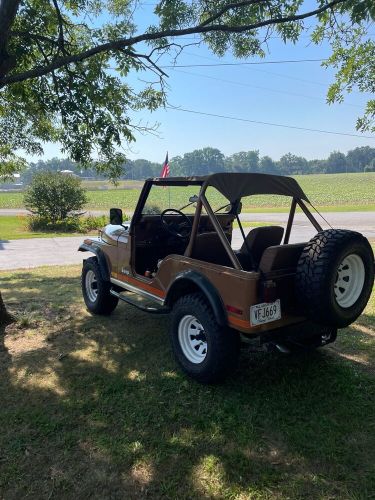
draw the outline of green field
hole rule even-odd
[[[0,273],[1,290],[10,309],[19,320],[0,333],[0,499],[52,499],[57,498],[134,499],[323,500],[365,500],[374,498],[375,488],[375,302],[373,297],[364,314],[349,328],[342,330],[336,343],[309,354],[290,356],[243,349],[238,372],[221,386],[202,386],[185,377],[176,368],[167,337],[168,317],[147,315],[125,304],[120,305],[111,317],[93,317],[84,309],[80,291],[80,266],[43,268]]]
[[[375,173],[359,174],[341,174],[296,176],[296,178],[313,204],[325,211],[342,211],[375,210]],[[113,189],[88,191],[88,202],[86,209],[106,210],[114,206],[120,207],[127,212],[133,211],[139,196],[139,189],[124,189],[119,188]],[[288,198],[280,196],[255,196],[244,200],[243,212],[252,210],[264,212],[271,211],[286,211],[290,201]],[[0,208],[23,208],[22,193],[0,193]],[[188,188],[175,191],[171,189],[171,206],[180,207],[187,202],[189,195],[196,193],[197,188]],[[160,189],[158,200],[162,206],[168,206],[168,201],[169,194],[168,189]],[[221,204],[221,197],[217,194],[213,199],[213,204]]]

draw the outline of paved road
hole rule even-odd
[[[9,269],[37,267],[43,265],[55,265],[76,264],[82,262],[83,254],[77,251],[78,246],[82,242],[83,236],[77,237],[38,238],[23,240],[0,241],[0,269]],[[357,230],[363,233],[370,239],[375,240],[375,212],[342,212],[340,213],[329,213],[323,214],[334,227],[338,227]],[[302,241],[308,241],[316,232],[302,214],[297,214],[291,237],[291,242]],[[264,214],[242,214],[242,220],[273,222],[284,226],[288,215],[284,213]],[[233,234],[233,245],[236,249],[241,245],[242,241],[238,228]],[[322,226],[328,227],[323,221]]]
[[[355,230],[360,232],[370,239],[375,241],[375,212],[323,212],[323,217],[335,228],[350,229]],[[295,216],[291,236],[291,241],[307,241],[317,233],[304,214],[298,213]],[[288,213],[257,213],[255,214],[247,213],[241,215],[241,219],[246,221],[273,222],[281,225],[285,227],[287,222]],[[320,217],[316,214],[316,219],[324,229],[329,228],[328,224]]]
[[[83,254],[77,251],[79,245],[83,240],[83,236],[77,237],[40,238],[13,240],[7,242],[0,240],[0,269],[5,270],[21,268],[29,268],[38,267],[44,265],[63,265],[76,264],[82,262]]]

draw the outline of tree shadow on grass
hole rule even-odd
[[[322,498],[370,497],[374,490],[375,437],[371,423],[373,418],[375,381],[371,373],[361,372],[359,363],[347,358],[340,358],[333,350],[317,352],[305,357],[288,357],[243,351],[238,373],[221,386],[202,386],[186,378],[176,370],[167,339],[168,318],[153,317],[121,304],[110,318],[91,317],[81,306],[79,282],[76,276],[54,277],[23,273],[16,276],[19,294],[12,287],[12,279],[6,282],[9,301],[22,308],[36,295],[47,316],[25,330],[9,329],[5,344],[9,347],[8,366],[2,366],[0,424],[4,432],[0,434],[0,495],[9,498],[31,497],[46,498],[146,498],[251,498]]]

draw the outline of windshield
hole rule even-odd
[[[191,215],[195,213],[195,203],[188,200],[199,192],[199,187],[195,186],[162,186],[153,184],[149,193],[145,206],[143,207],[142,214],[155,215],[160,214],[165,210],[170,208],[179,210],[186,214],[190,214]]]

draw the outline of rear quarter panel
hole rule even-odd
[[[213,264],[177,255],[171,255],[164,259],[160,266],[154,281],[155,286],[166,292],[178,274],[185,271],[194,270],[207,277],[210,282],[214,285],[222,299],[227,312],[229,325],[244,333],[255,334],[302,321],[304,319],[291,310],[291,301],[287,298],[293,286],[293,275],[284,276],[280,275],[276,281],[277,285],[277,295],[281,300],[282,315],[281,319],[270,323],[254,327],[250,326],[250,306],[261,302],[260,287],[260,280],[261,276],[259,272],[247,272]],[[236,313],[228,310],[228,305],[242,312]]]

